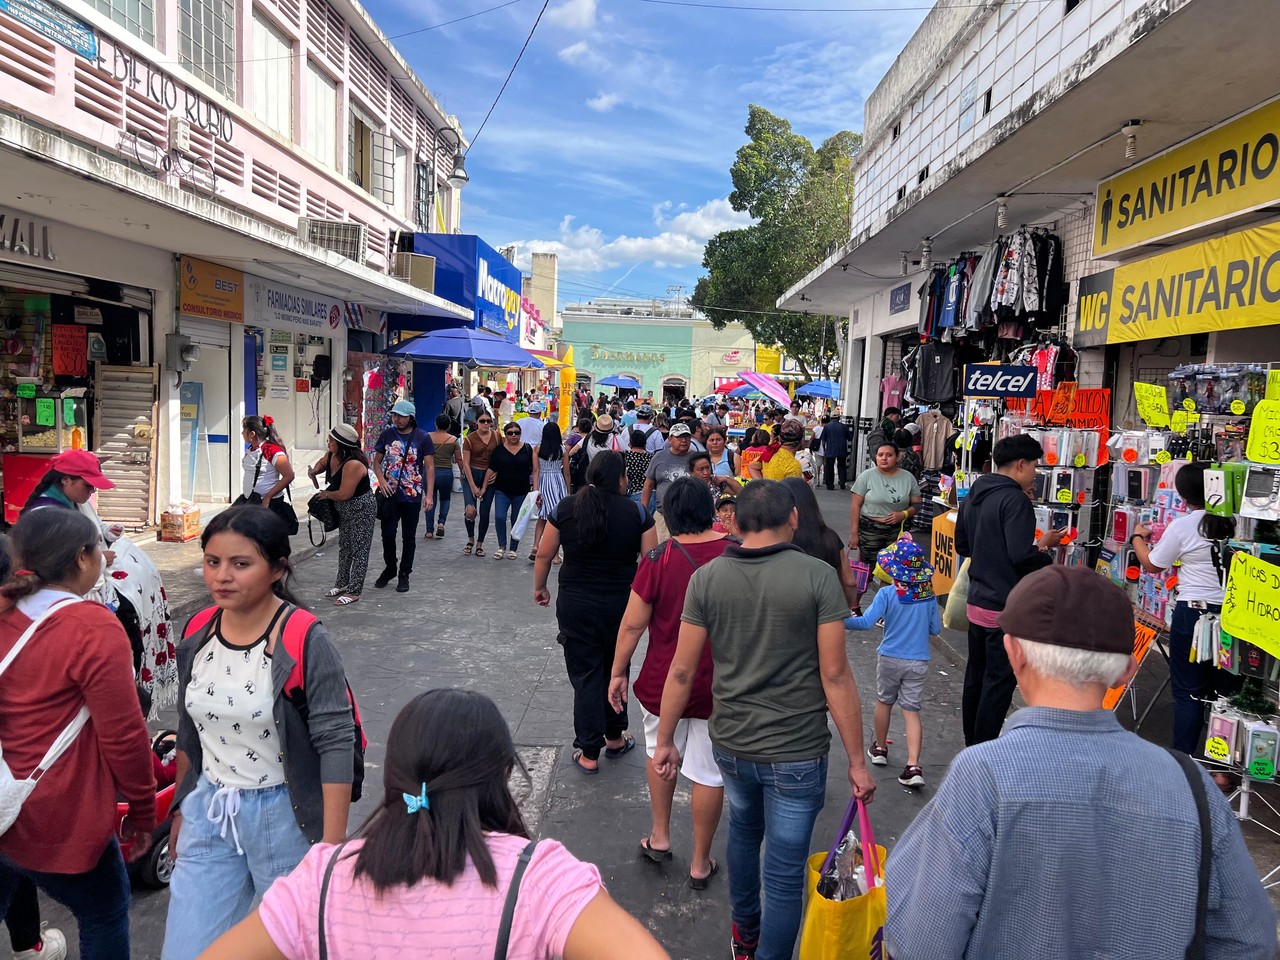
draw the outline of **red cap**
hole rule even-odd
[[[115,484],[104,476],[100,462],[96,456],[89,451],[72,449],[57,455],[51,462],[51,468],[67,475],[83,479],[96,489],[103,490],[115,488]]]

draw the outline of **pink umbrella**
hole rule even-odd
[[[739,376],[746,382],[777,403],[784,408],[790,405],[791,399],[784,387],[774,378],[764,374],[752,371],[740,371]]]

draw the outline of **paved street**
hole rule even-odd
[[[677,859],[661,867],[639,859],[635,850],[649,823],[643,752],[638,749],[591,779],[581,776],[568,759],[572,738],[571,689],[566,678],[552,610],[538,607],[531,600],[531,565],[527,562],[463,557],[464,529],[459,521],[442,541],[421,542],[410,594],[369,588],[360,604],[342,610],[329,607],[319,596],[332,582],[338,549],[333,539],[298,567],[297,587],[334,633],[360,703],[369,740],[367,796],[354,810],[353,823],[361,822],[381,788],[380,771],[386,735],[396,712],[415,693],[435,686],[461,686],[492,696],[506,716],[532,774],[523,808],[544,836],[561,840],[577,855],[598,865],[613,896],[650,928],[674,958],[696,959],[724,955],[729,932],[726,884],[723,871],[706,892],[692,892],[685,883],[691,839],[687,783],[678,792],[672,833]],[[922,807],[962,743],[959,718],[962,637],[949,633],[935,649],[925,708],[925,773],[931,785],[918,793],[897,785],[904,741],[897,713],[891,735],[892,764],[875,770],[881,783],[872,812],[878,840],[889,848]],[[138,890],[133,909],[134,957],[159,957],[168,894]],[[831,756],[827,806],[818,820],[813,849],[828,844],[848,797],[845,756],[836,737]],[[848,652],[865,705],[873,697],[877,631],[849,635]],[[175,567],[171,592],[178,604],[199,594],[177,578],[197,578],[192,547],[166,546],[182,558],[182,573]],[[833,528],[847,529],[847,494],[821,492],[819,496]],[[51,907],[45,916],[71,933],[75,924]],[[726,822],[722,822],[713,853],[723,863]],[[1159,709],[1149,722],[1152,731],[1164,728]],[[1276,854],[1272,845],[1258,862]],[[1155,689],[1148,673],[1143,688]],[[631,728],[640,737],[638,717]]]

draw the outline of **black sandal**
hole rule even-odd
[[[622,738],[624,742],[622,747],[614,748],[606,747],[603,754],[610,759],[616,759],[620,758],[635,748],[636,744],[634,737],[629,734],[624,733]]]
[[[689,887],[694,890],[706,890],[712,877],[717,874],[719,867],[718,861],[711,857],[710,862],[710,872],[704,877],[700,878],[690,875],[688,883]]]
[[[585,766],[582,762],[584,755],[582,750],[576,750],[571,754],[571,759],[574,765],[582,774],[590,776],[596,775],[600,772],[598,765],[593,768]]]
[[[640,841],[639,848],[641,856],[654,863],[670,862],[673,858],[673,851],[669,848],[664,850],[655,848],[651,845],[651,838],[647,836]]]

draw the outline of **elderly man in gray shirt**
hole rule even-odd
[[[999,620],[1009,658],[1028,706],[1011,716],[998,738],[961,751],[935,795],[886,859],[886,946],[895,960],[1075,958],[1274,958],[1277,944],[1276,918],[1228,803],[1199,765],[1124,730],[1103,701],[1106,691],[1136,673],[1132,608],[1124,592],[1087,568],[1052,566],[1028,575],[1012,590]],[[1196,930],[1200,870],[1208,871],[1201,953],[1188,952]],[[1201,865],[1201,808],[1211,838],[1209,863]]]

